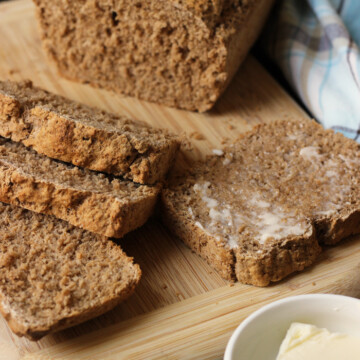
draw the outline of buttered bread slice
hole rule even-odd
[[[152,184],[163,179],[171,164],[179,145],[178,139],[165,130],[155,129],[143,123],[132,120],[126,117],[105,112],[70,100],[33,86],[30,81],[16,82],[0,81],[0,135],[31,147],[38,152],[52,158],[71,163],[78,166],[119,176],[144,184]]]
[[[164,220],[168,227],[219,271],[222,276],[228,279],[236,278],[243,283],[265,286],[313,263],[322,249],[318,244],[333,244],[350,235],[360,232],[360,153],[359,144],[329,130],[325,130],[313,121],[280,121],[255,127],[252,131],[243,135],[232,145],[226,148],[220,156],[212,156],[206,162],[197,164],[191,172],[184,177],[174,179],[163,193]]]
[[[17,335],[36,340],[51,332],[57,331],[85,321],[111,309],[132,294],[141,276],[140,268],[115,244],[106,238],[72,226],[54,217],[35,213],[27,210],[0,202],[0,310],[11,328]]]
[[[136,184],[130,181],[115,178],[54,160],[39,154],[19,143],[0,138],[0,201],[11,204],[17,205],[36,212],[55,216],[74,225],[105,236],[118,238],[144,224],[152,213],[160,190],[160,185],[152,186]]]

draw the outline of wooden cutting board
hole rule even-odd
[[[13,335],[1,317],[0,322],[0,360],[33,359],[213,359],[222,357],[228,338],[239,323],[252,312],[267,303],[288,296],[307,293],[339,293],[354,296],[360,296],[360,251],[358,238],[349,239],[335,248],[326,249],[316,264],[300,274],[293,275],[278,284],[263,288],[227,283],[201,259],[170,234],[155,218],[142,228],[130,234],[119,242],[128,254],[134,257],[143,270],[143,278],[133,297],[112,311],[96,319],[53,335],[48,336],[37,342],[31,342]],[[247,59],[229,88],[213,110],[205,115],[172,109],[124,97],[61,79],[48,64],[42,51],[32,3],[28,0],[19,0],[0,4],[0,79],[32,79],[35,84],[78,101],[143,120],[157,127],[165,127],[177,133],[186,133],[190,138],[193,149],[184,150],[184,154],[178,159],[179,163],[189,158],[201,158],[210,153],[213,148],[221,148],[223,140],[233,139],[240,133],[261,122],[269,122],[279,118],[307,116],[298,106],[251,56]],[[202,134],[203,139],[193,133]]]

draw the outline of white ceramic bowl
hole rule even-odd
[[[275,360],[281,343],[289,327],[292,322],[301,322],[315,325],[321,328],[327,328],[329,331],[360,335],[360,300],[355,298],[340,295],[322,294],[312,294],[289,297],[269,304],[259,309],[242,322],[240,326],[235,330],[228,343],[225,351],[224,360]]]

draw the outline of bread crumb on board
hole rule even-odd
[[[180,143],[180,149],[183,151],[193,151],[194,149],[194,147],[187,133],[183,131],[179,134],[177,136]]]
[[[190,137],[193,139],[198,140],[200,141],[205,140],[205,136],[202,134],[196,131],[195,131],[191,133],[190,132]]]
[[[229,138],[227,137],[225,137],[221,139],[221,143],[222,145],[229,144],[231,142]]]
[[[20,71],[18,69],[12,68],[8,70],[8,74],[10,75],[14,75],[15,73],[19,73]]]

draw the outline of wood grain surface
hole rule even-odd
[[[143,277],[139,287],[130,299],[105,315],[70,329],[48,336],[37,342],[31,342],[13,335],[1,317],[0,322],[0,360],[35,359],[210,359],[221,358],[227,341],[235,327],[249,314],[268,302],[291,295],[319,292],[340,293],[355,296],[360,296],[360,256],[359,241],[355,238],[346,241],[337,247],[326,249],[316,264],[304,272],[290,277],[278,284],[263,288],[228,283],[166,230],[155,216],[142,228],[130,234],[119,242],[129,256],[133,256],[143,269]],[[172,109],[125,97],[65,80],[59,77],[46,60],[42,50],[31,0],[17,0],[0,4],[0,79],[31,79],[37,85],[75,100],[113,112],[122,113],[147,122],[154,126],[167,128],[179,134],[185,134],[189,137],[192,147],[184,147],[176,166],[181,166],[190,159],[201,159],[215,148],[221,148],[223,142],[233,138],[260,122],[269,122],[279,118],[307,116],[253,58],[249,57],[241,68],[231,85],[212,111],[205,114],[201,114]]]

